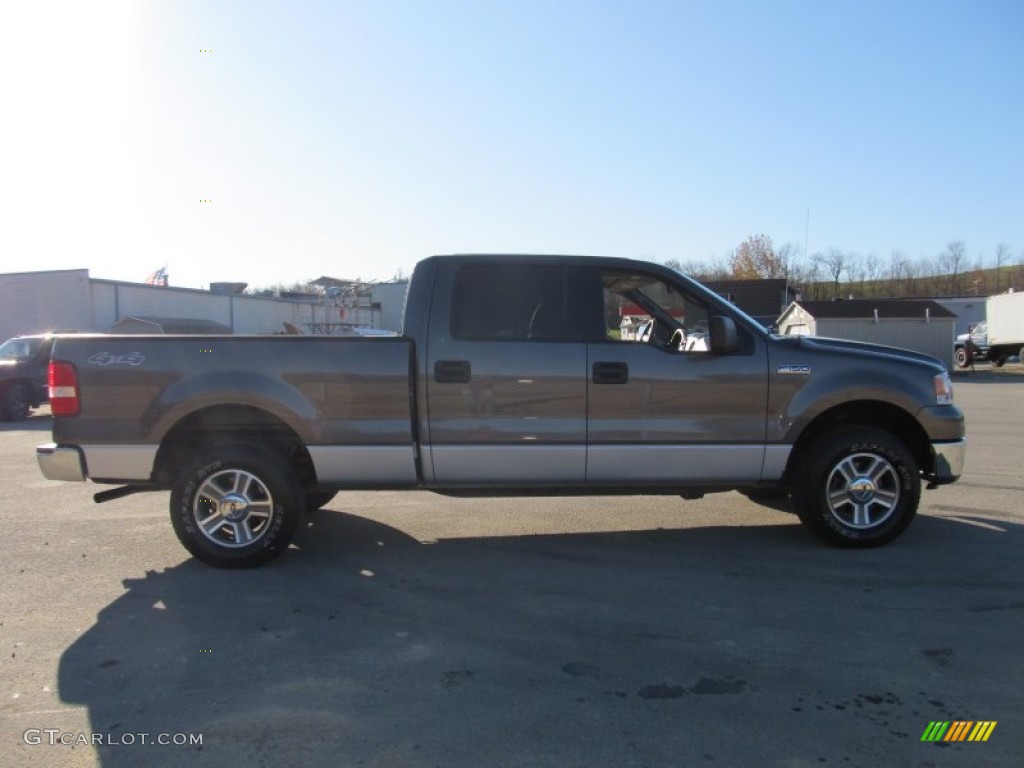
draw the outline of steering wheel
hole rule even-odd
[[[686,336],[685,332],[681,327],[674,330],[670,339],[669,346],[678,350],[682,351],[685,346]]]

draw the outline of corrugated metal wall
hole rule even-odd
[[[93,330],[91,302],[88,271],[83,269],[36,273],[0,274],[0,342],[17,335],[41,333],[60,330],[65,331],[86,331]]]
[[[237,334],[260,334],[282,332],[286,321],[308,334],[308,322],[340,321],[337,307],[325,307],[321,302],[299,302],[247,296],[213,294],[205,291],[152,286],[89,278],[88,271],[84,270],[0,274],[0,342],[16,335],[54,331],[107,332],[117,321],[130,316],[206,319],[231,327]],[[374,312],[381,327],[387,330],[400,329],[406,284],[375,285],[374,300],[381,302],[381,309]]]
[[[928,323],[925,319],[881,318],[877,323],[872,319],[848,319],[818,318],[815,323],[817,336],[837,338],[889,345],[921,352],[937,358],[949,368],[953,368],[954,318],[931,319]]]

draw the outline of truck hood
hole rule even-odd
[[[809,350],[833,350],[868,357],[877,357],[882,356],[899,360],[926,364],[939,370],[945,370],[945,365],[939,360],[923,353],[896,347],[848,340],[823,337],[800,336],[798,337],[786,337],[795,339],[798,345]]]

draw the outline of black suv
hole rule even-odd
[[[54,337],[47,335],[14,337],[0,345],[0,420],[7,421],[23,420],[28,416],[31,408],[37,407],[48,399],[47,384],[47,369]]]

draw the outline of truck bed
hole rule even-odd
[[[83,398],[80,416],[54,420],[54,441],[81,446],[90,477],[104,482],[149,481],[158,448],[173,429],[213,427],[224,430],[267,429],[267,419],[280,421],[307,446],[322,484],[345,484],[348,479],[415,484],[411,387],[413,343],[404,337],[369,338],[269,336],[129,336],[58,337],[52,359],[74,364]]]

